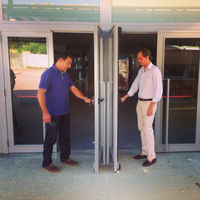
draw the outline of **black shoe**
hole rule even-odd
[[[145,163],[144,161],[143,166],[147,167],[153,165],[155,162],[156,164],[156,158],[154,159],[150,162],[151,161],[145,160]]]
[[[68,160],[62,161],[63,164],[67,164],[73,166],[77,166],[78,164],[79,163],[75,161],[70,158],[66,159]]]
[[[136,155],[134,158],[138,160],[139,159],[147,158],[147,156],[145,155]]]
[[[50,166],[46,166],[42,168],[43,170],[49,172],[53,173],[57,173],[60,172],[60,169],[52,164],[48,165]]]

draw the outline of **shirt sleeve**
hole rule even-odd
[[[50,86],[51,80],[50,75],[51,74],[47,72],[49,71],[45,71],[45,73],[44,71],[41,77],[41,79],[39,85],[39,89],[43,89],[48,90]]]
[[[157,68],[154,72],[154,76],[153,80],[154,86],[154,93],[153,97],[152,102],[159,102],[161,100],[163,91],[163,86],[161,73],[159,69]]]
[[[75,86],[74,85],[74,84],[70,76],[69,77],[69,87]]]
[[[138,91],[139,85],[139,81],[140,69],[138,73],[138,74],[131,86],[131,87],[128,92],[129,97],[130,96],[132,96]]]

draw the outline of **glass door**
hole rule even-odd
[[[113,122],[113,131],[112,150],[112,154],[114,166],[114,170],[116,173],[119,169],[118,154],[118,99],[119,101],[118,94],[118,88],[119,90],[118,83],[118,70],[119,72],[118,63],[118,46],[119,42],[118,35],[118,27],[116,26],[115,25],[112,31],[112,41],[113,39],[112,46],[112,50],[113,54],[112,56],[113,78],[113,106],[113,110],[112,114]]]
[[[158,53],[158,61],[162,67],[164,92],[163,90],[163,99],[161,107],[161,122],[162,126],[160,132],[162,132],[162,136],[160,138],[160,144],[164,151],[195,151],[200,150],[200,131],[199,126],[200,114],[199,89],[200,45],[199,33],[159,33],[160,46],[157,49],[162,48],[162,55]]]
[[[94,140],[95,147],[94,164],[94,168],[95,172],[99,172],[99,165],[101,162],[105,163],[105,146],[106,148],[105,141],[105,118],[106,120],[105,111],[105,86],[104,75],[103,54],[103,34],[100,28],[96,25],[95,27],[94,36],[94,75],[95,95],[94,99],[95,113],[95,142]]]
[[[119,101],[118,94],[118,27],[114,26],[111,31],[107,34],[105,36],[105,41],[107,44],[105,51],[107,51],[106,56],[107,60],[106,64],[107,68],[106,79],[107,97],[106,99],[107,107],[106,111],[107,123],[106,122],[107,128],[107,137],[106,141],[107,145],[106,149],[106,164],[108,164],[112,163],[114,171],[116,172],[119,170],[118,153],[118,99]]]
[[[49,67],[53,62],[53,58],[52,37],[51,33],[22,33],[4,32],[2,36],[3,38],[3,63],[5,83],[7,115],[8,133],[8,142],[9,152],[41,152],[43,148],[44,126],[42,120],[42,114],[37,99],[37,90],[41,75],[45,69]]]
[[[114,26],[110,32],[102,32],[98,26],[96,26],[94,35],[95,69],[95,168],[95,172],[98,172],[99,168],[99,164],[113,164],[113,168],[116,173],[119,169],[118,156],[118,27]]]

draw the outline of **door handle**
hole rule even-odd
[[[98,98],[98,104],[99,104],[104,101],[104,98]]]

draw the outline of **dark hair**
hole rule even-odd
[[[138,54],[140,52],[142,52],[142,55],[145,57],[149,56],[149,59],[152,60],[152,57],[151,52],[148,48],[144,47],[145,48],[141,48],[137,53]]]
[[[64,61],[67,57],[69,57],[73,59],[73,54],[72,56],[71,52],[65,51],[67,52],[55,52],[54,59],[54,65],[61,57]]]

